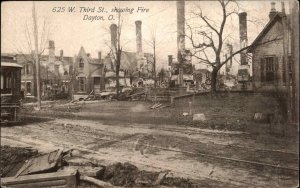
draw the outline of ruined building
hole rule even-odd
[[[136,44],[137,48],[136,52],[132,52],[122,51],[121,58],[119,78],[120,85],[124,87],[134,85],[141,81],[142,82],[147,79],[151,79],[153,70],[153,54],[149,53],[144,53],[142,49],[142,21],[135,21],[136,29]],[[112,24],[110,27],[111,35],[111,52],[106,56],[104,60],[105,70],[105,88],[114,88],[116,84],[116,78],[115,67],[116,67],[114,54],[116,49],[117,41],[117,29],[118,29],[116,24]]]
[[[40,61],[40,82],[41,80],[40,86],[42,93],[42,97],[44,97],[48,94],[51,93],[55,94],[60,93],[70,93],[70,75],[72,72],[73,57],[67,57],[63,55],[63,50],[60,51],[60,55],[58,56],[55,55],[55,46],[54,41],[49,40],[49,51],[48,55],[40,55],[39,59]],[[36,74],[34,56],[34,51],[30,54],[5,54],[15,57],[17,63],[23,67],[21,73],[21,88],[25,95],[26,96],[36,96],[36,89],[37,85],[36,80]],[[5,55],[4,53],[0,55]]]
[[[193,70],[191,62],[191,55],[189,50],[185,49],[185,1],[183,0],[178,0],[176,6],[177,4],[177,63],[176,61],[172,61],[171,66],[172,72],[171,83],[170,81],[171,86],[184,86],[188,85],[193,82]]]

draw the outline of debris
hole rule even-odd
[[[166,171],[168,172],[163,172],[159,173],[157,180],[155,181],[155,185],[160,185],[163,180],[168,174],[170,172]]]
[[[37,174],[20,176],[18,177],[11,177],[1,178],[1,186],[16,187],[42,187],[40,188],[49,187],[66,187],[73,188],[77,187],[77,181],[76,177],[78,171],[75,170],[71,171],[64,171],[49,173]]]
[[[193,117],[193,121],[205,121],[206,119],[204,114],[200,113],[201,114],[194,114]]]
[[[105,169],[104,167],[100,167],[84,166],[65,166],[67,167],[63,167],[62,171],[67,170],[77,170],[80,176],[87,176],[91,177],[98,178],[102,177]]]
[[[159,103],[155,103],[154,105],[149,108],[154,109],[159,107],[163,105]]]
[[[123,164],[119,163],[115,163],[115,164],[107,166],[104,173],[103,178],[104,181],[108,181],[114,185],[121,186],[129,186],[134,185],[135,181],[136,178],[139,172],[138,168],[135,166],[129,163],[125,163]]]
[[[37,150],[34,150],[30,148],[12,147],[1,145],[0,166],[0,177],[7,177],[14,176],[22,166],[23,165],[25,161],[38,154]]]
[[[95,185],[105,188],[118,188],[118,187],[106,182],[99,180],[98,179],[83,175],[84,176],[80,175],[80,180],[95,184]]]
[[[17,173],[15,176],[16,177],[17,177],[21,175],[25,175],[41,173],[46,172],[52,172],[57,170],[62,164],[61,165],[62,159],[62,150],[57,150],[52,152],[36,157],[32,158],[25,163]]]

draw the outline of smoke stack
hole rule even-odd
[[[271,20],[277,13],[275,6],[275,2],[271,2],[271,9],[269,15],[269,19]]]
[[[117,40],[117,26],[116,24],[112,24],[110,27],[111,35],[111,47],[114,52],[116,50]]]
[[[54,41],[50,40],[49,43],[49,62],[54,62],[55,60],[55,45]]]
[[[137,50],[137,54],[141,54],[142,52],[142,34],[141,27],[142,23],[139,19],[138,21],[135,21],[136,29],[136,40]]]
[[[177,43],[178,51],[182,51],[181,52],[185,49],[185,1],[181,0],[178,0],[177,3]]]
[[[246,47],[248,42],[247,39],[247,13],[245,12],[241,12],[243,13],[239,13],[239,22],[240,38],[240,47],[242,48]],[[242,52],[241,53],[241,65],[247,65],[248,63],[247,64],[247,59],[246,52],[244,51]]]
[[[183,64],[184,62],[183,55],[185,48],[185,1],[183,0],[178,0],[177,3],[177,46],[178,50],[177,55],[178,62],[180,65]],[[183,75],[184,71],[182,67],[180,66],[179,69],[178,80],[178,84],[181,86],[183,86]]]

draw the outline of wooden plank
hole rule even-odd
[[[75,170],[70,170],[68,171],[63,171],[51,173],[38,174],[21,176],[17,177],[11,177],[1,178],[1,185],[11,187],[25,187],[36,188],[34,187],[40,188],[57,186],[61,187],[65,187],[76,188],[77,186],[77,178],[76,180],[77,171]]]

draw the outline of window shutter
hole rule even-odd
[[[265,82],[265,59],[263,58],[262,57],[260,62],[261,68],[260,66],[261,73],[261,82]]]

